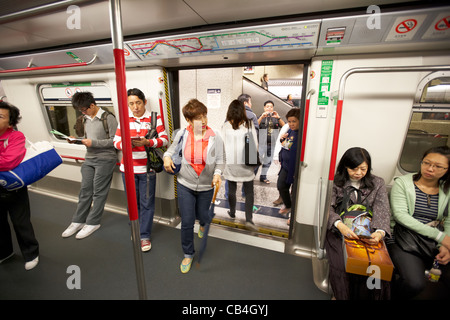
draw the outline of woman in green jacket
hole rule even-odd
[[[391,258],[400,277],[393,287],[393,298],[398,297],[405,299],[413,298],[423,291],[426,285],[426,280],[424,276],[425,270],[430,269],[434,259],[440,264],[442,273],[441,280],[450,290],[450,283],[444,283],[450,280],[450,269],[447,264],[450,260],[450,218],[445,219],[443,232],[427,224],[434,221],[443,219],[445,208],[449,205],[450,193],[450,175],[449,170],[450,148],[445,146],[433,148],[425,152],[421,162],[421,167],[419,172],[415,174],[409,174],[396,178],[390,194],[392,217],[391,227],[394,228],[396,223],[428,238],[435,240],[439,251],[435,257],[429,258],[405,251],[395,240],[395,228],[394,232],[394,241],[388,241],[388,247]]]

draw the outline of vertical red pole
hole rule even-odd
[[[137,200],[135,187],[133,166],[132,159],[132,151],[129,121],[129,115],[127,103],[126,83],[124,49],[115,48],[113,49],[115,65],[116,84],[118,97],[119,109],[119,116],[121,131],[123,154],[123,158],[125,173],[125,182],[129,216],[130,221],[137,220],[138,218]]]
[[[308,123],[309,115],[310,103],[310,99],[307,99],[305,103],[305,107],[304,122],[303,126],[302,143],[302,147],[301,151],[300,160],[302,163],[304,160],[305,149],[306,143],[306,139]]]
[[[334,180],[335,172],[336,161],[338,148],[339,139],[341,122],[342,117],[343,101],[344,100],[338,100],[337,105],[336,115],[335,122],[334,133],[332,147],[330,166],[329,173],[329,181],[333,181]]]
[[[159,100],[160,112],[160,113],[162,124],[165,127],[164,117],[163,108],[162,98],[160,94]]]
[[[131,222],[131,234],[132,238],[139,297],[143,300],[147,299],[146,288],[145,275],[141,250],[140,245],[140,231],[137,206],[137,201],[134,178],[134,174],[132,158],[132,152],[129,122],[129,116],[127,104],[126,78],[125,73],[125,61],[124,54],[121,15],[120,0],[110,0],[111,28],[113,47],[113,51],[115,66],[116,83],[119,107],[119,117],[121,130],[123,157],[125,176],[125,184],[127,199],[129,218]]]

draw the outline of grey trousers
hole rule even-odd
[[[100,224],[101,219],[111,183],[114,169],[117,161],[116,159],[107,159],[87,158],[81,167],[81,171],[82,177],[81,186],[77,208],[72,218],[72,222],[79,223],[85,223],[88,225],[96,225]]]

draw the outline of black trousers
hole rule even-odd
[[[243,182],[243,188],[245,195],[245,214],[247,222],[252,222],[253,211],[254,201],[254,181],[252,180]],[[236,209],[236,204],[237,200],[236,196],[237,186],[237,182],[228,180],[228,198],[230,209],[230,213],[234,214]]]
[[[386,243],[391,259],[394,264],[396,277],[392,280],[392,298],[404,300],[413,299],[450,299],[450,263],[445,266],[440,266],[442,273],[439,282],[435,284],[430,283],[425,276],[425,270],[429,270],[432,266],[433,260],[420,257],[405,251],[392,240]]]
[[[288,173],[287,169],[281,168],[278,177],[277,184],[277,188],[284,203],[286,208],[291,208],[292,203],[290,189],[291,185],[290,183],[286,183],[286,180]]]
[[[13,226],[19,246],[25,261],[27,262],[32,260],[39,255],[39,245],[34,233],[34,230],[30,218],[30,206],[27,188],[25,187],[15,191],[7,191],[0,187],[0,260],[9,256],[13,251],[13,247],[12,236],[8,219],[8,214]]]

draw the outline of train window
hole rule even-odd
[[[82,115],[79,111],[74,109],[71,103],[71,99],[74,93],[80,91],[87,91],[92,92],[98,106],[109,111],[114,114],[114,110],[109,89],[104,83],[89,83],[80,83],[46,84],[40,86],[39,91],[42,104],[45,110],[50,130],[54,129],[68,136],[77,136],[74,129],[77,118]],[[55,138],[59,140],[65,140],[61,137],[55,134]]]
[[[413,112],[400,160],[400,167],[407,172],[417,172],[420,168],[420,161],[423,154],[429,148],[446,145],[450,147],[450,143],[449,139],[450,133],[450,75],[444,72],[438,72],[430,75],[423,80],[419,85],[418,90],[413,108]]]
[[[450,77],[443,77],[437,78],[432,80],[428,82],[423,91],[421,96],[420,103],[425,103],[450,104]]]

